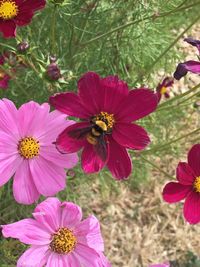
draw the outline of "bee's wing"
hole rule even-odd
[[[91,125],[90,127],[82,128],[73,130],[68,132],[68,135],[73,138],[76,139],[81,139],[85,137],[91,130]]]
[[[94,148],[96,152],[100,157],[103,161],[106,161],[107,157],[107,146],[103,135],[102,135],[97,139],[98,141],[97,143],[94,147]]]

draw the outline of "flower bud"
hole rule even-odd
[[[57,80],[62,77],[60,70],[57,64],[56,63],[53,63],[49,64],[47,68],[47,72],[46,72],[48,77],[52,80]]]
[[[20,52],[23,52],[27,50],[29,47],[29,43],[26,41],[22,41],[24,42],[20,42],[17,46],[17,50]]]

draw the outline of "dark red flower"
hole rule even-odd
[[[200,144],[195,144],[191,149],[188,154],[188,163],[184,162],[179,162],[177,169],[177,178],[178,182],[171,182],[165,185],[163,192],[163,197],[166,202],[171,203],[175,203],[185,199],[184,208],[184,216],[187,221],[191,224],[195,224],[200,222]]]
[[[132,122],[146,116],[155,110],[157,106],[157,96],[151,90],[144,88],[140,89],[128,90],[127,84],[123,81],[119,80],[117,76],[111,76],[104,78],[99,77],[95,72],[88,72],[78,81],[78,94],[67,92],[50,97],[50,103],[58,110],[71,116],[78,117],[81,121],[65,129],[58,137],[56,143],[59,151],[69,153],[77,151],[83,148],[82,157],[82,168],[87,173],[99,172],[105,165],[111,171],[112,175],[118,179],[126,178],[131,174],[132,164],[127,149],[142,150],[149,144],[150,140],[146,131],[140,126]]]
[[[4,37],[6,38],[15,37],[16,35],[16,27],[19,26],[24,26],[30,23],[35,11],[41,9],[45,6],[46,2],[45,0],[0,0],[0,32],[2,32]]]
[[[188,71],[193,73],[200,74],[200,62],[198,61],[190,60],[183,63],[179,63],[174,74],[174,78],[178,80],[179,80],[188,73]],[[200,53],[200,41],[198,40],[194,40],[191,38],[187,38],[183,40],[196,47]]]
[[[5,62],[5,58],[4,55],[1,55],[0,58],[0,88],[3,89],[7,89],[8,87],[9,81],[11,78],[3,69],[1,66],[3,66]]]
[[[171,97],[170,96],[169,91],[170,88],[173,84],[174,83],[173,78],[169,77],[167,77],[160,83],[159,83],[156,89],[157,94],[158,98],[158,102],[160,102],[161,98],[163,95],[167,98]]]

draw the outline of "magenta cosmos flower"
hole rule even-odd
[[[171,182],[167,184],[164,188],[163,193],[163,199],[169,203],[175,203],[185,199],[184,208],[184,216],[187,221],[191,224],[195,224],[200,222],[200,144],[195,144],[191,149],[188,154],[188,163],[184,162],[180,162],[177,168],[177,178],[178,182]]]
[[[196,73],[196,74],[200,74],[200,61],[199,61],[190,60],[183,63],[179,63],[174,74],[174,78],[178,80],[179,80],[189,72]],[[200,40],[195,40],[191,38],[187,38],[183,40],[194,46],[198,49],[198,50],[200,54]]]
[[[143,88],[143,89],[128,90],[127,84],[123,81],[119,80],[117,76],[110,76],[106,78],[100,78],[95,72],[88,72],[78,81],[78,94],[68,92],[54,95],[50,98],[50,102],[56,109],[69,115],[80,118],[82,121],[75,124],[65,129],[58,137],[56,142],[58,150],[64,153],[69,153],[76,152],[83,147],[82,158],[82,168],[87,173],[99,172],[105,165],[111,171],[112,175],[118,179],[126,178],[130,175],[132,167],[131,160],[127,150],[128,149],[142,150],[149,144],[150,140],[146,131],[140,126],[132,122],[144,117],[154,111],[157,105],[157,96],[151,90]]]
[[[158,101],[159,103],[163,95],[165,98],[169,98],[170,96],[169,91],[170,93],[170,88],[173,84],[174,83],[173,78],[167,77],[160,83],[159,83],[156,89],[156,92],[158,97]]]
[[[47,103],[40,105],[32,101],[23,105],[17,110],[14,104],[9,99],[0,100],[0,178],[0,186],[4,185],[14,174],[13,188],[14,196],[17,202],[25,204],[31,204],[39,198],[40,194],[46,196],[52,196],[66,187],[66,174],[64,168],[71,168],[77,163],[78,159],[77,154],[68,154],[62,155],[58,152],[53,143],[56,139],[57,135],[67,126],[72,124],[66,120],[66,115],[56,111],[50,113],[50,108]]]
[[[2,67],[1,69],[1,66],[3,66],[5,62],[5,58],[4,55],[1,55],[0,58],[0,87],[2,89],[7,89],[9,84],[9,80],[11,79],[10,75],[7,74],[3,69]]]
[[[104,249],[104,245],[100,230],[100,226],[98,221],[94,216],[90,216],[86,219],[82,221],[82,213],[80,207],[70,202],[65,202],[61,203],[57,198],[49,198],[37,206],[33,214],[34,219],[26,219],[7,225],[2,225],[2,232],[4,237],[10,237],[19,239],[22,242],[31,246],[19,259],[17,263],[17,267],[88,267],[111,267],[111,266],[103,254]]]
[[[24,26],[30,23],[35,11],[41,9],[45,6],[46,2],[45,0],[0,0],[0,32],[2,32],[4,37],[6,38],[15,37],[16,35],[16,27],[19,26]]]

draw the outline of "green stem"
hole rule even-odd
[[[198,132],[199,130],[200,132],[200,128],[197,128],[197,129],[189,133],[178,138],[172,140],[162,145],[158,145],[148,150],[143,151],[142,153],[144,154],[152,152],[154,152],[162,150],[167,147],[174,143],[177,143],[175,142],[182,140],[180,139],[184,139],[191,135],[192,135]]]
[[[55,55],[56,53],[56,34],[55,36],[56,28],[56,17],[57,5],[55,4],[53,9],[52,12],[52,18],[51,33],[51,55]]]
[[[172,98],[165,102],[159,105],[158,109],[156,110],[160,110],[161,108],[162,107],[168,105],[168,104],[173,102],[174,101],[181,99],[183,97],[188,95],[192,92],[199,88],[200,88],[200,83],[198,84],[197,85],[193,87],[189,90],[184,93]]]
[[[161,168],[156,165],[151,161],[150,161],[141,155],[140,156],[141,158],[153,167],[158,170],[160,170],[158,171],[162,173],[169,178],[174,180],[175,178],[171,176],[166,172],[161,169]]]
[[[120,31],[126,28],[135,24],[137,24],[146,20],[152,19],[156,19],[168,16],[168,15],[172,15],[176,13],[193,7],[200,4],[200,1],[197,2],[193,4],[190,4],[190,5],[178,8],[175,8],[174,10],[166,12],[164,12],[159,15],[152,14],[151,16],[148,16],[137,20],[131,21],[130,22],[123,25],[117,27],[103,34],[99,35],[98,35],[95,37],[86,42],[81,44],[81,46],[85,46],[89,44],[107,36],[109,36],[114,33],[118,31]]]

